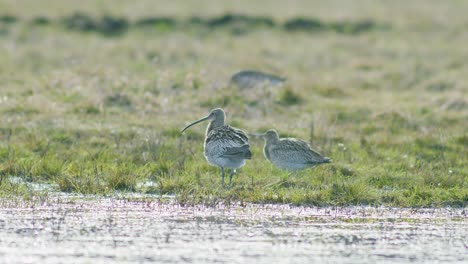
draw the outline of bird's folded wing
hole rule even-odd
[[[234,157],[243,156],[251,152],[250,151],[249,145],[245,144],[247,145],[245,145],[238,147],[229,147],[225,149],[221,156],[226,157]]]
[[[307,143],[301,140],[287,140],[289,141],[284,141],[279,145],[275,147],[272,151],[276,153],[276,156],[286,161],[296,162],[301,163],[320,162],[323,160],[323,156],[319,153],[312,149],[310,147]]]

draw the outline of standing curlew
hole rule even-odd
[[[206,131],[206,135],[204,143],[204,153],[205,157],[210,164],[221,168],[222,184],[224,187],[224,169],[231,169],[229,181],[229,186],[231,186],[233,176],[237,169],[245,165],[245,159],[251,159],[252,154],[251,154],[247,135],[241,130],[225,124],[225,112],[220,107],[212,110],[207,116],[193,122],[186,126],[182,131],[183,132],[190,127],[198,123],[206,120],[210,121]]]
[[[264,153],[265,156],[268,160],[281,169],[292,170],[299,170],[312,167],[324,163],[329,163],[331,162],[330,158],[322,156],[321,154],[314,150],[304,141],[293,138],[282,138],[280,139],[276,130],[271,129],[262,134],[255,134],[261,137],[265,140]]]

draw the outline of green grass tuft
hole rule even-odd
[[[279,96],[278,101],[279,104],[285,106],[290,106],[299,104],[304,100],[298,94],[291,89],[291,88],[288,87],[284,89]]]

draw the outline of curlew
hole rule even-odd
[[[277,86],[283,84],[287,78],[282,78],[274,75],[257,71],[247,70],[238,72],[231,77],[230,83],[236,85],[242,89],[252,88],[260,85]]]
[[[224,187],[224,183],[225,169],[231,169],[229,181],[229,186],[231,186],[233,176],[238,168],[244,166],[247,159],[251,159],[250,147],[248,143],[248,136],[241,130],[225,124],[225,113],[222,108],[217,108],[210,111],[208,115],[191,123],[182,129],[182,133],[191,126],[204,121],[210,121],[209,125],[207,126],[204,144],[204,154],[207,161],[212,165],[220,167],[222,179],[221,182]]]
[[[279,138],[277,131],[272,129],[262,134],[254,134],[261,137],[265,140],[264,154],[267,159],[279,168],[294,171],[313,167],[320,164],[331,162],[330,158],[322,156],[321,154],[311,148],[305,141],[292,138]]]

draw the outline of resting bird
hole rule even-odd
[[[286,81],[286,78],[282,78],[274,75],[257,71],[247,70],[238,72],[231,77],[230,84],[236,84],[239,88],[244,89],[249,88],[253,88],[260,85],[274,86],[278,86],[282,84]]]
[[[312,167],[321,164],[331,162],[330,158],[322,156],[321,154],[314,150],[304,141],[293,138],[279,138],[277,131],[272,129],[262,134],[254,134],[261,137],[265,140],[264,154],[267,159],[279,168],[294,171]]]
[[[224,186],[225,169],[231,169],[229,181],[229,186],[231,186],[233,176],[238,168],[244,166],[247,159],[251,159],[252,155],[248,141],[248,136],[241,130],[225,124],[225,112],[220,107],[212,110],[207,116],[193,122],[186,126],[182,131],[182,133],[187,129],[192,126],[203,121],[210,121],[206,131],[206,135],[204,145],[204,154],[206,159],[210,164],[221,168],[222,184]]]

